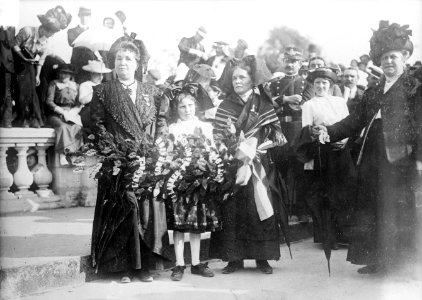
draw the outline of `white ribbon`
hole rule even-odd
[[[260,220],[264,220],[274,215],[274,212],[268,194],[268,183],[265,170],[260,162],[255,159],[257,148],[257,140],[254,136],[240,142],[235,157],[244,163],[237,171],[236,180],[236,184],[243,186],[247,185],[251,176],[254,189],[254,198]]]

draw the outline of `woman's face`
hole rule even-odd
[[[61,82],[65,83],[69,82],[72,76],[71,74],[64,72],[60,72],[59,78]]]
[[[319,96],[327,96],[330,88],[330,82],[328,79],[324,78],[316,78],[314,81],[314,86],[316,95]]]
[[[232,78],[232,82],[234,90],[238,95],[242,95],[251,90],[253,85],[252,80],[250,76],[247,71],[241,68],[235,68],[233,72]]]
[[[117,52],[115,60],[115,69],[117,74],[120,79],[125,80],[129,80],[134,78],[138,65],[137,61],[133,52],[126,50],[121,50]]]
[[[178,114],[180,119],[184,121],[193,119],[195,115],[195,102],[192,98],[188,97],[184,97],[179,103],[177,107]]]
[[[401,51],[390,51],[385,53],[381,56],[381,67],[383,70],[386,77],[393,77],[403,73],[406,63],[406,58]]]

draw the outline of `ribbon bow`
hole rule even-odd
[[[264,220],[274,215],[274,211],[268,194],[269,190],[269,185],[265,169],[259,160],[255,158],[257,150],[261,148],[257,146],[257,139],[254,137],[242,140],[242,132],[241,135],[241,139],[235,157],[240,160],[243,164],[238,170],[236,176],[236,184],[243,186],[247,185],[251,176],[254,190],[254,198],[260,220]]]

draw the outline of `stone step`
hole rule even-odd
[[[11,299],[52,288],[83,283],[100,278],[92,269],[89,255],[93,207],[85,208],[73,208],[59,209],[28,214],[1,217],[0,222],[7,225],[2,228],[0,238],[1,247],[0,264],[0,278],[1,284],[0,299]],[[312,224],[290,223],[291,242],[309,238],[312,234]],[[209,234],[204,234],[201,243],[201,261],[208,260]],[[171,262],[155,261],[152,267],[158,270],[169,269],[175,265]],[[190,265],[190,245],[185,243],[185,263]],[[282,253],[282,257],[289,258],[289,253]],[[32,255],[26,255],[28,251]]]

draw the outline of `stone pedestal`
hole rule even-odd
[[[34,181],[37,185],[39,189],[36,192],[39,198],[38,200],[43,203],[48,202],[53,202],[60,201],[62,197],[55,195],[53,191],[49,187],[53,180],[53,176],[52,172],[48,168],[46,158],[46,149],[50,146],[42,143],[37,143],[38,159],[38,164],[37,168],[34,172]]]
[[[19,190],[14,194],[18,197],[33,198],[37,198],[37,195],[33,192],[28,190],[33,182],[34,178],[33,179],[33,174],[29,169],[27,163],[27,151],[30,146],[35,146],[35,144],[20,144],[19,146],[15,147],[18,152],[18,167],[17,171],[13,174],[14,179],[14,183],[15,183]]]
[[[8,147],[12,147],[15,145],[11,144],[7,145],[8,144],[2,144],[4,145],[0,145],[0,201],[3,200],[7,200],[16,199],[17,197],[12,193],[8,191],[10,187],[13,183],[13,176],[9,171],[7,167],[6,158],[6,152],[8,148]]]

